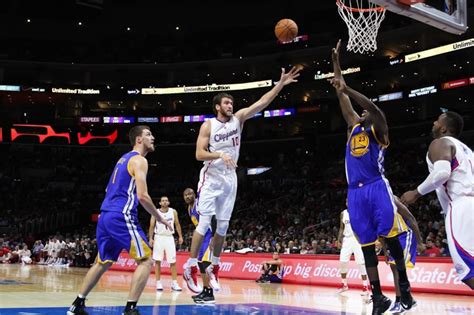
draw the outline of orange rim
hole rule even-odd
[[[347,6],[339,0],[336,0],[337,5],[342,8],[348,11],[355,12],[363,12],[361,13],[368,12],[373,12],[371,11],[381,12],[385,10],[385,8],[380,6],[378,6],[371,8],[355,8]]]

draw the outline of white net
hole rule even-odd
[[[349,38],[346,50],[362,54],[374,52],[377,48],[377,42],[376,40],[379,28],[385,17],[385,9],[376,5],[368,0],[337,0],[338,10],[339,14],[345,22],[348,28]]]

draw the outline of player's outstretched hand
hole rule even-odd
[[[335,48],[332,48],[332,55],[331,53],[332,58],[332,62],[338,66],[339,66],[340,61],[339,60],[339,54],[340,50],[341,40],[339,39]]]
[[[299,81],[295,79],[300,76],[300,71],[301,69],[302,68],[294,66],[288,73],[286,73],[284,68],[280,69],[282,70],[280,79],[279,83],[284,84],[282,85],[287,85],[294,82],[298,82]]]
[[[156,220],[161,223],[165,225],[170,231],[173,231],[173,227],[162,215],[158,213],[158,217],[156,217]]]
[[[406,205],[410,205],[416,202],[421,196],[417,190],[412,190],[404,193],[400,198],[401,202]]]
[[[236,163],[229,154],[225,153],[222,153],[221,155],[221,159],[224,161],[225,165],[229,168],[237,168],[237,164]]]
[[[344,80],[339,78],[335,78],[328,80],[333,87],[339,92],[342,93],[346,93],[347,87],[347,86]]]

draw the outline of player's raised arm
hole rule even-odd
[[[196,159],[199,161],[204,161],[215,160],[221,158],[227,166],[236,168],[237,166],[235,162],[230,155],[224,152],[209,152],[208,148],[210,139],[211,129],[211,125],[210,121],[205,121],[201,126],[197,140],[196,147]]]
[[[451,141],[444,139],[435,139],[430,145],[428,152],[428,156],[433,164],[433,170],[427,177],[424,182],[419,185],[417,189],[405,192],[400,198],[403,203],[407,205],[414,203],[422,196],[427,194],[435,190],[446,182],[449,178],[451,174],[451,161],[455,153],[455,146]]]
[[[298,67],[293,67],[287,74],[284,68],[282,68],[281,76],[279,81],[270,91],[266,93],[256,102],[250,106],[242,109],[235,113],[235,115],[239,120],[242,124],[248,119],[253,117],[254,115],[263,110],[273,101],[278,94],[283,88],[285,86],[293,82],[297,82],[296,78],[300,76],[299,71],[302,70]]]
[[[344,82],[340,65],[340,60],[339,56],[341,40],[339,40],[335,48],[332,49],[332,59],[333,65],[334,79],[328,81],[335,87],[339,102],[342,113],[348,127],[354,126],[360,119],[359,115],[353,110],[352,104],[349,97],[344,92],[339,89],[338,81]]]
[[[142,156],[138,155],[129,160],[130,169],[135,178],[137,195],[138,199],[140,203],[145,209],[148,212],[155,217],[157,221],[167,226],[171,229],[172,228],[167,220],[159,213],[154,204],[151,198],[148,193],[146,179],[148,168],[148,161]]]

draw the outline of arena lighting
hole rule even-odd
[[[75,88],[77,89],[65,88],[60,88],[62,87],[57,88],[53,87],[51,91],[52,93],[67,94],[71,94],[90,95],[96,95],[100,94],[100,90],[99,89],[95,89],[89,88],[85,89]]]
[[[116,130],[109,135],[105,136],[93,136],[91,132],[87,132],[86,136],[82,137],[80,133],[78,131],[77,135],[78,139],[78,143],[81,145],[83,145],[90,141],[94,139],[104,139],[108,140],[109,144],[113,144],[116,140],[118,136],[118,131],[119,130],[115,129]]]
[[[314,77],[315,80],[327,79],[328,78],[334,77],[334,73],[333,72],[325,73],[321,74],[318,70],[318,72]],[[360,67],[352,67],[342,71],[342,74],[349,74],[358,72],[362,71]]]
[[[38,137],[40,143],[41,143],[48,138],[54,137],[65,138],[67,139],[70,145],[70,133],[56,133],[50,125],[41,125],[19,124],[14,124],[11,129],[11,140],[14,141],[19,137],[24,136],[34,136]],[[16,127],[35,128],[30,132],[18,132],[16,128],[12,128]],[[43,128],[47,133],[39,133],[35,132],[37,128]]]
[[[429,94],[432,94],[437,93],[437,90],[435,86],[433,85],[434,86],[430,86],[411,90],[408,96],[409,98],[421,96]]]
[[[394,65],[401,64],[405,62],[405,59],[403,58],[397,58],[395,59],[390,59],[389,62],[390,65]]]
[[[411,62],[422,59],[451,52],[456,51],[463,49],[474,47],[474,38],[473,38],[442,46],[437,47],[432,49],[422,51],[411,54],[405,55],[405,63]]]
[[[105,116],[107,117],[103,117],[103,123],[106,124],[130,124],[135,122],[135,118],[133,117],[113,117]]]
[[[22,86],[21,87],[21,91],[26,92],[35,92],[42,93],[46,92],[46,89],[44,88],[38,87]]]
[[[272,80],[264,80],[262,81],[258,81],[242,83],[232,84],[217,84],[197,86],[181,87],[159,88],[142,88],[140,92],[144,95],[152,95],[175,94],[202,93],[209,92],[231,91],[252,89],[259,88],[263,88],[272,86]]]
[[[101,119],[100,117],[84,117],[84,116],[79,118],[79,122],[84,123],[100,123]]]
[[[271,167],[259,167],[255,168],[248,168],[247,171],[247,175],[258,175],[263,173],[271,169]]]
[[[287,108],[289,109],[284,109],[268,110],[264,111],[263,115],[265,118],[270,117],[271,117],[290,116],[295,115],[296,111],[295,108]]]
[[[159,123],[159,117],[138,117],[137,121],[140,123]]]
[[[184,116],[184,120],[182,120],[186,123],[191,122],[203,122],[211,118],[215,117],[215,115],[187,115],[189,116]]]
[[[379,102],[390,101],[400,99],[404,98],[403,97],[403,92],[395,92],[393,93],[386,94],[380,95],[378,96],[378,100]]]
[[[11,130],[11,139],[13,143],[18,137],[25,136],[31,136],[38,137],[39,143],[43,143],[46,139],[54,137],[57,138],[66,138],[69,145],[71,142],[71,135],[75,135],[72,133],[56,133],[51,125],[42,125],[20,124],[14,124]],[[103,139],[108,140],[109,144],[111,144],[115,142],[118,136],[118,131],[116,128],[111,134],[104,136],[97,136],[93,135],[90,131],[83,137],[78,131],[77,136],[78,143],[81,145],[84,145],[92,140],[97,139]],[[24,129],[28,129],[32,128],[30,132],[18,132],[17,127]],[[2,141],[2,137],[1,128],[0,129],[0,142]],[[37,131],[39,129],[44,129],[45,133]]]
[[[0,91],[6,91],[19,92],[21,89],[21,87],[16,85],[0,85]]]

